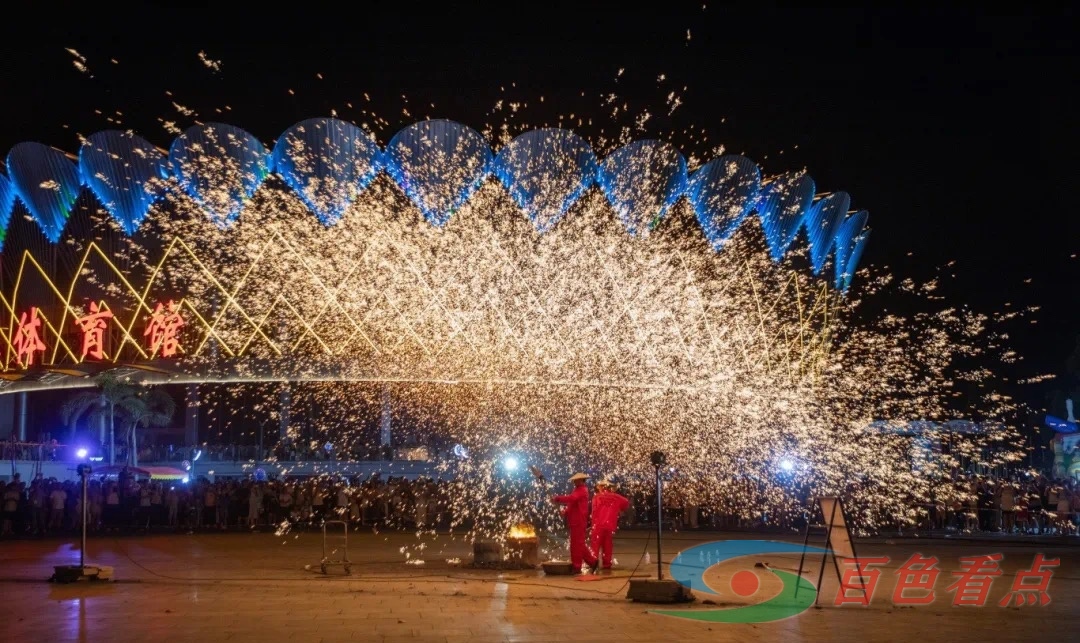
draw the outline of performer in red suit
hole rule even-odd
[[[617,528],[620,513],[629,507],[629,500],[613,490],[613,482],[608,478],[597,483],[597,492],[592,499],[592,527],[589,545],[592,554],[599,555],[602,550],[603,569],[610,570],[612,566],[613,536]]]
[[[586,541],[586,530],[589,512],[589,495],[585,482],[589,477],[583,473],[577,473],[570,478],[570,482],[575,486],[570,494],[553,496],[552,501],[566,506],[562,511],[570,536],[570,550],[572,567],[576,571],[581,570],[583,563],[587,563],[590,568],[595,568],[598,562],[595,556],[589,551]]]

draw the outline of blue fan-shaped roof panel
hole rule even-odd
[[[6,176],[0,173],[0,251],[2,251],[15,200],[15,190],[13,186]]]
[[[7,158],[7,166],[16,195],[27,207],[49,241],[56,243],[60,238],[71,211],[81,191],[81,179],[78,169],[65,153],[34,141],[16,144],[10,151]]]
[[[365,189],[379,172],[382,162],[382,153],[376,144],[357,126],[337,119],[318,118],[301,121],[285,131],[277,141],[272,154],[272,167],[316,215],[325,226],[336,224],[361,191]]]
[[[596,179],[597,171],[597,160],[589,144],[572,131],[558,128],[544,128],[524,133],[516,137],[499,152],[495,160],[495,173],[516,203],[526,214],[539,232],[547,232],[559,221]]]
[[[814,180],[804,172],[792,172],[778,176],[762,188],[755,206],[773,261],[781,261],[796,238],[799,228],[812,203],[815,192]]]
[[[2,252],[15,200],[23,202],[49,242],[58,243],[83,185],[88,185],[127,234],[134,234],[173,179],[211,221],[224,229],[231,225],[271,171],[276,171],[326,226],[334,225],[383,169],[432,224],[442,227],[493,172],[539,233],[552,229],[595,182],[632,236],[645,236],[685,193],[709,242],[719,251],[753,209],[758,213],[772,259],[781,262],[802,228],[807,232],[813,274],[820,276],[831,253],[834,257],[833,284],[847,291],[869,236],[865,211],[847,217],[850,196],[840,191],[814,202],[815,182],[804,172],[783,173],[764,185],[756,163],[736,154],[711,160],[689,176],[683,156],[670,144],[654,140],[633,141],[599,162],[588,142],[570,130],[547,127],[519,134],[494,156],[484,136],[463,124],[445,120],[420,121],[397,132],[383,152],[371,136],[356,126],[334,118],[315,118],[296,123],[280,136],[271,154],[250,132],[227,124],[213,123],[191,127],[174,140],[167,155],[134,133],[102,131],[83,141],[76,164],[63,152],[38,143],[19,143],[7,155],[8,176],[0,175],[0,248]]]
[[[93,134],[84,141],[79,153],[79,170],[84,184],[88,185],[128,236],[133,235],[145,218],[154,202],[163,195],[169,170],[168,160],[165,154],[144,139],[128,132],[110,130]]]
[[[845,271],[843,283],[840,287],[841,292],[846,294],[857,270],[868,240],[871,233],[871,229],[865,229],[854,241],[852,248],[847,260],[847,266]]]
[[[600,164],[597,175],[597,182],[631,235],[644,236],[657,225],[667,211],[684,193],[687,181],[686,160],[671,144],[653,140],[641,140],[629,144],[615,151]]]
[[[491,150],[482,135],[467,126],[448,120],[431,120],[416,123],[398,132],[387,146],[384,157],[387,171],[408,197],[421,211],[427,220],[437,226],[445,225],[455,211],[463,205],[479,187],[490,172],[492,157]]]
[[[865,230],[868,217],[868,212],[864,210],[847,217],[840,226],[834,241],[834,259],[835,285],[837,289],[842,288],[847,274],[848,261],[854,248],[856,242]]]
[[[850,196],[844,192],[836,192],[825,197],[814,203],[803,220],[809,241],[812,272],[816,275],[820,275],[830,251],[833,247],[836,235],[847,214],[850,203]]]
[[[235,222],[245,204],[267,177],[270,158],[264,146],[253,135],[235,126],[217,123],[211,123],[191,127],[176,138],[170,149],[169,159],[173,172],[183,190],[204,208],[213,222],[221,228],[228,228]]]
[[[758,166],[752,161],[740,155],[726,155],[706,163],[690,177],[686,193],[709,242],[719,251],[732,235],[755,204],[760,187],[761,175]]]

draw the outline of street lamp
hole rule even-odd
[[[663,513],[662,508],[662,485],[661,470],[666,464],[666,455],[660,451],[656,451],[651,454],[650,459],[655,470],[656,490],[657,518],[657,526],[656,530],[657,542],[657,580],[663,580],[662,563],[662,546],[661,546]]]

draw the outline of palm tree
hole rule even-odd
[[[61,408],[61,415],[65,423],[69,425],[72,439],[74,438],[78,421],[85,413],[92,424],[96,422],[99,428],[99,440],[104,443],[106,424],[109,430],[109,464],[115,464],[115,418],[118,407],[123,407],[124,401],[136,394],[133,387],[110,373],[105,373],[95,377],[95,389],[80,392],[65,402]]]
[[[130,466],[138,466],[137,435],[137,429],[141,426],[145,428],[152,426],[167,426],[175,414],[176,408],[175,400],[162,389],[142,389],[134,392],[132,396],[123,401],[123,411],[128,420],[128,442],[130,446]]]

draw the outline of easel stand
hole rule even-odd
[[[868,592],[863,575],[859,574],[860,586],[846,586],[843,582],[843,576],[840,569],[837,554],[845,558],[855,560],[856,570],[860,568],[841,499],[837,497],[821,497],[814,503],[815,507],[819,509],[825,524],[815,525],[811,523],[812,514],[808,514],[804,537],[804,544],[797,575],[801,580],[808,549],[811,530],[817,528],[825,528],[826,538],[819,574],[814,604],[817,608],[821,591],[827,559],[831,553],[834,568],[841,591],[845,592],[851,589],[860,589],[863,594],[864,600],[868,605]],[[797,597],[801,583],[796,583],[795,596]]]

